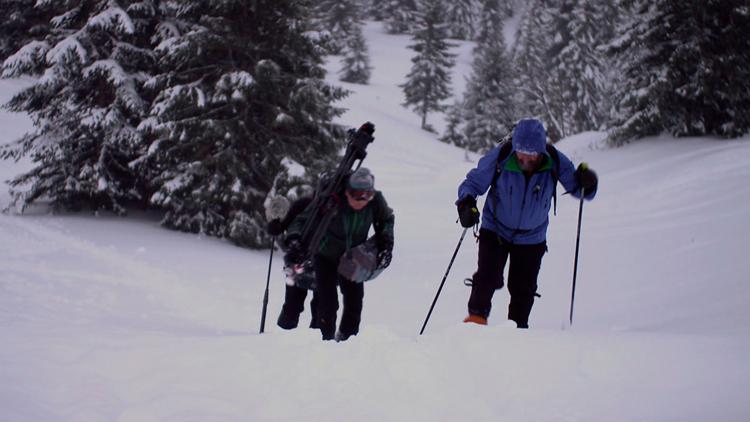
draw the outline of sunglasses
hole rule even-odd
[[[374,196],[374,191],[366,190],[359,190],[347,189],[347,192],[352,199],[359,201],[367,201],[371,200]]]

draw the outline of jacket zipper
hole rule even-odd
[[[521,173],[524,178],[525,183],[521,209],[520,212],[517,225],[516,231],[520,231],[520,224],[523,217],[523,213],[525,208],[526,202],[527,193],[528,193],[529,182],[533,175],[527,179],[525,175]]]
[[[346,253],[351,249],[351,233],[353,224],[353,218],[356,216],[353,214],[349,214],[344,220],[345,241],[346,247]]]

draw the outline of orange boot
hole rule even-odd
[[[487,325],[487,319],[483,317],[476,315],[469,314],[463,321],[465,323],[474,323],[480,325]]]

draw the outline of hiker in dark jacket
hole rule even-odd
[[[338,194],[338,207],[335,215],[313,258],[313,265],[316,283],[316,307],[315,312],[323,340],[333,340],[342,341],[359,332],[364,292],[363,280],[350,280],[339,274],[339,263],[345,253],[367,241],[370,227],[374,227],[375,234],[374,239],[377,249],[376,274],[386,268],[390,263],[393,246],[394,215],[380,191],[374,189],[374,177],[367,168],[360,168],[350,175],[343,194]],[[288,245],[287,260],[300,262],[295,258],[301,256],[298,240],[306,221],[312,210],[308,209],[293,220],[287,231],[286,244]],[[338,331],[336,331],[336,316],[338,308],[338,298],[337,285],[340,289],[343,297],[343,309]]]
[[[500,156],[504,148],[500,145],[489,151],[469,173],[459,187],[457,205],[460,221],[463,227],[471,227],[479,223],[479,212],[476,206],[476,198],[490,190],[484,206],[479,235],[478,268],[473,277],[467,318],[463,321],[486,325],[491,309],[491,302],[495,289],[502,288],[504,267],[509,256],[508,290],[511,296],[507,319],[514,321],[518,328],[528,328],[528,321],[537,289],[537,280],[542,258],[546,251],[546,234],[549,221],[548,217],[557,181],[573,196],[579,198],[583,190],[586,200],[591,200],[596,195],[598,183],[597,175],[583,163],[576,169],[567,156],[546,144],[546,133],[542,123],[535,119],[522,119],[514,128],[511,141],[512,148],[505,157]]]

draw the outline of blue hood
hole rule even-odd
[[[528,153],[536,153],[541,154],[545,152],[546,148],[546,132],[543,125],[539,120],[528,118],[519,121],[513,131],[512,138],[512,144],[513,150]]]

